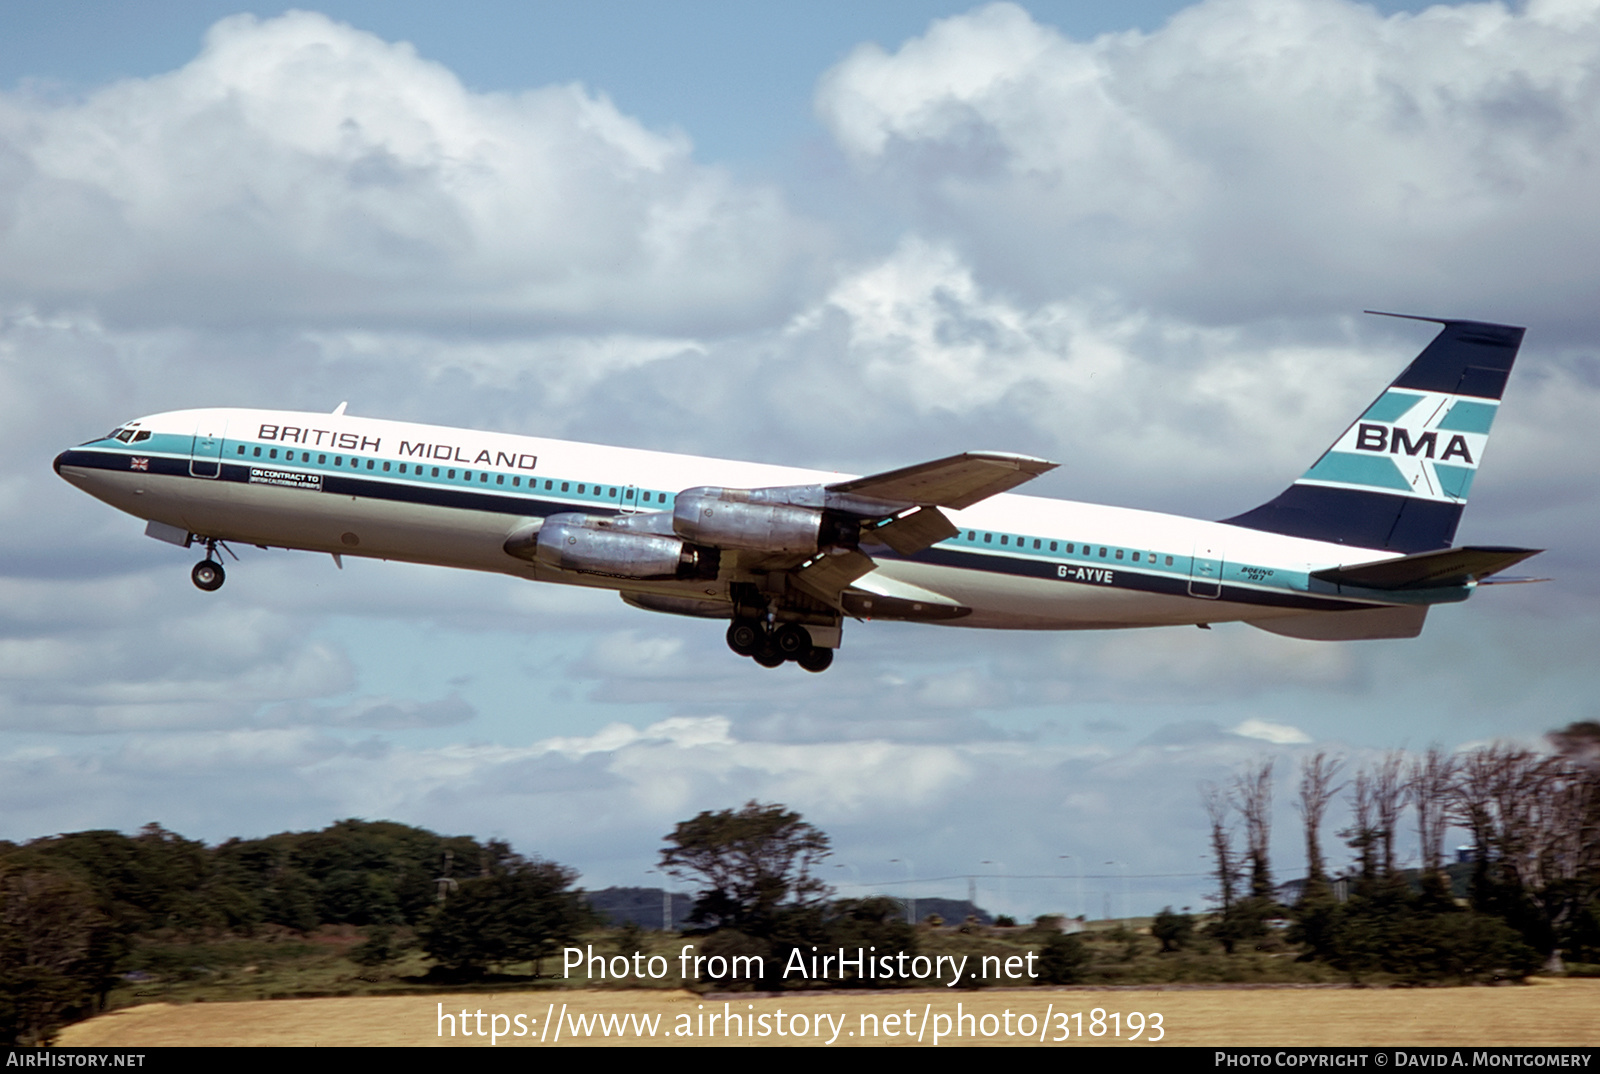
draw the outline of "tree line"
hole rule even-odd
[[[357,960],[376,964],[394,956],[393,929],[409,928],[439,968],[462,975],[507,962],[538,961],[591,925],[592,916],[575,887],[577,873],[551,862],[521,857],[505,842],[448,836],[393,822],[343,820],[319,831],[287,833],[208,846],[150,823],[133,836],[106,830],[71,833],[16,844],[0,841],[0,1038],[15,1043],[39,1043],[61,1026],[103,1008],[110,991],[133,963],[139,939],[165,935],[250,935],[273,929],[305,934],[327,925],[363,926],[369,939],[351,953]]]
[[[1208,930],[1230,954],[1241,944],[1260,943],[1280,915],[1293,922],[1288,938],[1304,945],[1303,958],[1325,962],[1356,977],[1382,973],[1403,981],[1521,979],[1543,967],[1559,970],[1565,960],[1600,963],[1600,724],[1585,721],[1549,735],[1549,753],[1498,743],[1453,755],[1435,747],[1415,756],[1392,750],[1373,762],[1354,767],[1322,750],[1302,760],[1294,803],[1303,823],[1308,874],[1291,906],[1279,906],[1269,858],[1274,761],[1258,763],[1226,785],[1202,787],[1219,911]],[[1323,824],[1330,806],[1342,792],[1349,807],[1351,826],[1337,833],[1351,853],[1351,862],[1338,876],[1330,873],[1323,851]],[[1444,842],[1451,829],[1466,831],[1471,840],[1467,863],[1447,863]],[[1419,864],[1402,869],[1396,846],[1408,824],[1415,833]]]
[[[20,845],[0,841],[0,1035],[12,1043],[46,1042],[58,1027],[103,1009],[111,991],[139,962],[140,945],[166,940],[310,933],[325,926],[361,926],[366,939],[347,953],[356,963],[376,967],[397,958],[406,943],[422,949],[432,966],[424,980],[448,985],[530,963],[536,977],[547,960],[600,922],[576,886],[577,872],[555,863],[518,855],[507,843],[441,835],[408,825],[351,819],[321,829],[207,846],[151,823],[132,836],[113,831],[88,831],[42,838]],[[742,987],[794,987],[778,975],[793,951],[844,947],[917,955],[918,935],[899,900],[882,897],[837,900],[817,871],[832,850],[828,837],[785,806],[751,801],[742,808],[703,812],[667,833],[659,863],[663,872],[697,889],[686,931],[702,956],[757,956],[768,977],[738,982]],[[1040,962],[1046,982],[1064,983],[1075,977],[1087,957],[1075,938],[1046,939]],[[823,983],[878,987],[880,982],[846,978]]]

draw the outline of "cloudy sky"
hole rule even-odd
[[[1600,0],[1435,6],[1296,0],[1116,3],[684,4],[328,4],[313,12],[192,0],[150,12],[85,1],[0,7],[0,585],[0,838],[159,823],[210,842],[365,817],[501,839],[581,869],[586,886],[650,884],[662,834],[692,814],[757,799],[787,803],[832,835],[839,889],[966,897],[1018,915],[1204,905],[1202,784],[1278,759],[1277,868],[1291,877],[1304,861],[1290,795],[1300,758],[1323,749],[1361,764],[1390,749],[1522,740],[1600,713],[1597,652],[1600,267]],[[194,406],[349,407],[360,414],[866,473],[978,447],[1061,460],[1032,492],[1220,519],[1268,499],[1300,473],[1432,335],[1428,325],[1361,316],[1364,307],[1515,323],[1530,330],[1458,541],[1543,547],[1544,586],[1503,586],[1434,613],[1421,639],[1337,645],[1286,640],[1247,627],[1041,636],[853,623],[832,671],[764,670],[725,651],[720,625],[632,611],[613,596],[414,566],[248,549],[217,595],[192,588],[185,554],[53,476],[52,455],[137,415]]]

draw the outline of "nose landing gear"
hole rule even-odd
[[[208,559],[195,565],[191,572],[191,577],[195,586],[204,591],[212,592],[221,588],[225,581],[225,572],[221,563]]]
[[[195,586],[203,591],[213,592],[221,588],[226,579],[226,574],[217,552],[219,545],[232,556],[232,551],[219,541],[208,537],[204,542],[206,550],[206,559],[194,566],[191,572],[191,578]]]

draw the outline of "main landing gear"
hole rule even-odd
[[[813,645],[808,630],[796,623],[787,623],[773,627],[757,619],[736,618],[730,626],[726,636],[729,647],[737,654],[750,657],[763,667],[775,668],[791,660],[810,672],[825,671],[833,662],[834,652],[831,648]]]
[[[213,592],[221,588],[227,577],[217,552],[219,545],[231,555],[232,551],[216,539],[208,538],[204,542],[206,550],[206,559],[194,566],[191,572],[191,578],[195,586],[203,591]]]

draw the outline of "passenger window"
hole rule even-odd
[[[391,469],[391,465],[389,461],[385,461],[382,468],[384,472],[389,472]]]
[[[375,465],[373,460],[368,460],[365,467],[369,470],[373,470]]]
[[[1173,557],[1169,555],[1165,557],[1165,565],[1170,566],[1173,564]]]
[[[1050,551],[1054,552],[1058,551],[1058,542],[1052,541],[1050,544]]]
[[[276,448],[272,448],[269,453],[269,458],[273,459],[277,459],[278,452]]]
[[[1008,544],[1008,535],[1002,535],[1000,542],[1003,546]]]
[[[440,476],[440,469],[437,467],[432,467],[430,476],[436,478]]]
[[[447,478],[452,480],[456,478],[456,470],[452,468],[447,471]]]
[[[1041,548],[1041,541],[1038,539],[1033,539],[1033,548],[1037,550]]]
[[[1136,551],[1132,553],[1132,561],[1136,563],[1140,561],[1140,552]]]
[[[237,450],[237,454],[241,456],[245,454],[246,449],[244,445],[239,445]]]
[[[401,463],[399,467],[399,471],[401,474],[405,474],[408,472],[407,468],[407,464]]]
[[[497,485],[504,485],[504,476],[502,473],[501,475],[497,475],[496,480]]]
[[[968,531],[967,536],[967,541],[976,541],[976,536],[974,531]]]
[[[472,471],[465,471],[463,477],[464,480],[468,482],[472,480]],[[452,474],[453,477],[453,471]]]
[[[1075,543],[1067,543],[1065,550],[1068,553],[1075,553]]]
[[[1105,558],[1107,555],[1107,547],[1100,547],[1098,553],[1100,558]]]
[[[335,456],[334,461],[334,466],[341,466],[343,462],[342,456]]]
[[[1115,559],[1120,560],[1124,559],[1124,550],[1119,548],[1115,550]]]
[[[570,488],[570,482],[563,482],[561,486],[561,491],[568,492]]]
[[[992,533],[985,533],[984,538],[984,543],[992,543],[993,537]]]
[[[480,483],[486,483],[488,476],[486,473],[480,473],[479,479]]]
[[[608,494],[610,498],[616,498],[618,493],[617,489],[613,487],[609,489],[609,493]]]

